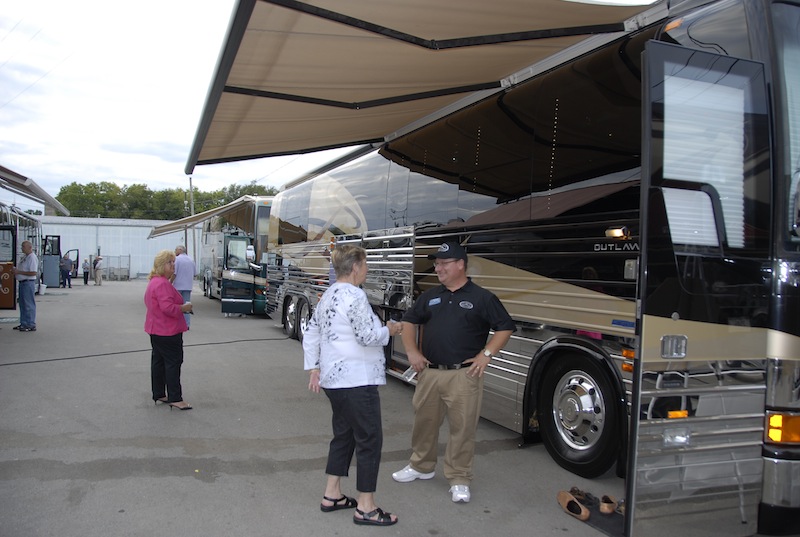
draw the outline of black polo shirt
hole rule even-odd
[[[426,291],[417,299],[412,308],[405,313],[403,321],[418,325],[424,325],[422,343],[422,353],[432,363],[445,365],[458,364],[475,356],[484,348],[490,329],[497,331],[515,329],[515,324],[497,297],[489,291],[475,284],[469,279],[464,286],[452,293],[442,284]]]

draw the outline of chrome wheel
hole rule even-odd
[[[566,353],[553,358],[544,372],[538,390],[536,415],[538,419],[542,442],[555,461],[564,468],[582,477],[593,478],[604,474],[618,460],[621,438],[621,409],[616,406],[621,397],[617,390],[609,369],[601,360],[585,355]]]
[[[296,304],[292,299],[288,299],[284,311],[284,332],[291,338],[297,337],[297,315]]]
[[[311,316],[309,303],[305,299],[300,299],[297,309],[298,313],[297,320],[298,324],[297,329],[298,340],[302,342],[305,333]]]
[[[595,445],[601,440],[606,420],[606,403],[596,381],[584,371],[572,370],[565,374],[557,383],[553,396],[552,405],[553,417],[557,426],[557,430],[562,439],[570,448],[578,450],[585,450]]]

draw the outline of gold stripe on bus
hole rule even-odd
[[[774,330],[768,330],[767,336],[766,357],[770,358],[788,360],[800,360],[800,337]]]
[[[475,283],[491,291],[499,298],[512,317],[517,320],[550,325],[578,330],[591,330],[610,335],[633,337],[635,320],[635,301],[612,296],[605,293],[539,275],[474,255],[469,255],[468,274]],[[439,283],[434,276],[419,273],[420,287],[425,288]]]
[[[702,361],[715,362],[723,357],[726,361],[764,359],[767,346],[767,329],[761,328],[684,320],[674,320],[667,318],[647,315],[643,318],[640,356],[643,362],[689,362]],[[661,356],[661,337],[678,335],[687,337],[686,357],[680,359],[674,358],[668,359]]]

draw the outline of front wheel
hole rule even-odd
[[[290,338],[297,338],[297,304],[290,297],[285,303],[283,316],[284,322],[284,333]]]
[[[297,339],[302,343],[304,335],[310,321],[311,315],[310,306],[307,300],[303,299],[299,299],[297,307]]]
[[[551,456],[560,466],[582,477],[591,478],[597,477],[609,470],[614,463],[621,440],[618,414],[615,407],[616,395],[609,374],[600,363],[589,358],[575,355],[565,355],[555,359],[544,374],[538,397],[537,406],[542,440]]]

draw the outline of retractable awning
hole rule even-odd
[[[223,217],[232,224],[242,229],[246,229],[251,228],[254,220],[255,202],[255,198],[251,196],[245,195],[238,199],[223,206],[180,219],[163,225],[154,227],[149,234],[148,239],[171,233],[185,230],[214,217],[218,216]]]
[[[7,168],[0,166],[0,187],[15,193],[31,200],[39,202],[66,216],[70,215],[69,210],[45,191],[31,179],[26,177]]]
[[[489,94],[512,82],[511,76],[586,39],[593,34],[618,34],[648,24],[648,14],[662,10],[651,6],[612,6],[613,0],[491,0],[306,0],[240,0],[235,8],[185,170],[189,175],[197,165],[299,153],[383,141],[385,137],[472,95]]]

